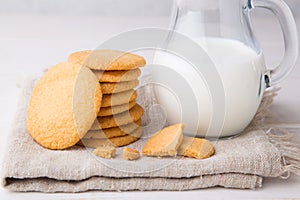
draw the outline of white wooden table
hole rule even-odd
[[[0,15],[0,22],[1,26],[0,37],[0,89],[1,93],[0,100],[0,159],[2,159],[15,110],[20,90],[16,87],[16,83],[21,81],[25,77],[53,64],[66,60],[69,53],[78,50],[95,48],[104,40],[108,38],[113,34],[139,27],[166,27],[167,23],[167,18],[130,18],[70,17],[43,16],[7,15]],[[256,190],[243,190],[216,188],[185,192],[90,192],[78,194],[51,194],[29,193],[11,193],[2,188],[0,190],[0,199],[64,199],[68,198],[77,199],[106,198],[141,199],[139,198],[152,199],[156,198],[173,199],[179,199],[183,198],[192,199],[210,199],[221,198],[225,199],[254,198],[300,198],[300,178],[293,177],[287,180],[275,179],[265,179],[263,188]],[[281,122],[291,127],[300,127],[300,92],[299,88],[300,80],[300,61],[290,77],[282,85],[282,90],[271,108],[278,113]],[[256,19],[255,22],[256,31],[258,35],[265,52],[267,63],[272,66],[279,61],[282,53],[282,37],[280,34],[278,25],[273,19],[265,18],[264,20]],[[300,19],[297,24],[300,28]]]

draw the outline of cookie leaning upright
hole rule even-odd
[[[38,82],[34,88],[31,96],[27,113],[27,128],[30,134],[37,143],[49,149],[64,149],[75,145],[88,131],[95,120],[101,104],[102,96],[101,88],[97,79],[90,69],[77,65],[65,63],[60,63],[49,70]]]

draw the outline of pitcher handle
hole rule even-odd
[[[281,27],[283,34],[285,50],[283,58],[279,65],[274,69],[267,72],[266,76],[266,80],[267,86],[271,86],[276,85],[285,79],[290,73],[293,69],[296,63],[298,55],[298,40],[297,29],[296,25],[295,20],[291,11],[287,4],[282,0],[249,0],[247,5],[253,8],[258,7],[267,9],[273,12],[277,17]]]

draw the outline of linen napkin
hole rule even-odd
[[[91,149],[77,146],[64,150],[58,151],[48,150],[35,143],[26,130],[26,112],[32,90],[37,79],[32,79],[25,82],[18,106],[16,115],[7,146],[7,151],[3,161],[2,174],[2,185],[7,189],[13,191],[64,192],[82,192],[90,190],[113,191],[146,190],[188,190],[220,186],[230,188],[252,189],[262,187],[263,177],[282,177],[291,172],[299,175],[300,151],[299,145],[294,134],[290,134],[283,130],[273,129],[267,125],[272,114],[268,108],[276,94],[276,90],[271,90],[266,92],[256,116],[250,126],[239,136],[229,139],[221,139],[213,142],[215,146],[215,155],[207,159],[201,160],[183,157],[162,158],[143,157],[135,161],[126,161],[122,159],[122,148],[118,148],[116,159],[104,159],[94,156]],[[142,139],[129,146],[141,149],[148,137],[163,126],[163,114],[156,105],[153,89],[149,85],[138,89],[139,97],[138,101],[145,109],[146,113],[143,118],[143,124],[152,124],[146,126]]]

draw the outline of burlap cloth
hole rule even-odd
[[[294,135],[278,129],[271,129],[267,126],[268,118],[273,115],[268,109],[276,93],[276,89],[266,92],[259,110],[254,120],[247,130],[239,136],[231,139],[215,141],[215,155],[208,159],[200,160],[180,157],[164,159],[143,157],[136,161],[126,161],[122,159],[122,148],[118,149],[116,158],[109,160],[95,157],[90,150],[83,147],[75,147],[61,151],[54,151],[43,148],[34,142],[26,130],[26,111],[31,92],[36,80],[31,79],[25,82],[17,110],[17,112],[7,146],[7,151],[3,162],[2,175],[2,183],[5,188],[12,191],[66,192],[81,192],[91,190],[116,191],[139,190],[188,190],[220,186],[228,188],[257,188],[262,186],[263,177],[277,177],[288,176],[290,172],[299,174],[299,145]],[[150,116],[149,111],[155,109],[155,99],[152,95],[151,86],[143,87],[139,93],[140,97],[148,97],[144,99],[138,99],[147,112],[142,122],[152,120],[152,125],[160,121],[160,116]],[[141,149],[146,139],[145,138],[131,145]],[[150,135],[150,130],[146,130],[144,135]]]

